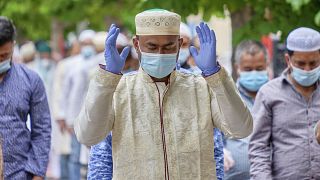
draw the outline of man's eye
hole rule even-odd
[[[175,50],[175,47],[173,46],[168,46],[163,49],[165,50]]]

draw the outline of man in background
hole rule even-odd
[[[15,28],[11,21],[5,17],[0,17],[0,133],[3,151],[4,169],[4,179],[24,179],[43,180],[47,169],[49,155],[51,136],[51,122],[49,108],[44,85],[40,77],[34,72],[22,65],[13,63],[12,60],[13,49],[15,41]],[[30,115],[31,130],[28,130],[26,123],[28,115]]]
[[[235,63],[238,76],[238,79],[236,84],[242,98],[247,105],[250,110],[252,109],[256,95],[259,90],[264,84],[268,82],[267,61],[267,53],[265,47],[259,42],[251,40],[245,40],[240,43],[237,47],[235,53]],[[250,164],[248,156],[249,137],[242,139],[233,139],[225,138],[224,154],[225,162],[224,161],[225,171],[225,179],[228,180],[250,180]]]
[[[314,130],[315,125],[320,118],[320,91],[319,84],[320,62],[320,33],[315,30],[308,28],[302,27],[294,30],[288,35],[286,45],[288,51],[285,56],[285,59],[288,67],[281,76],[265,84],[259,91],[256,97],[252,112],[254,119],[254,128],[249,145],[249,156],[251,167],[250,171],[251,179],[255,180],[282,179],[298,180],[303,179],[320,179],[320,147],[316,141]]]

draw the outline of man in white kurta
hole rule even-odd
[[[244,138],[252,132],[252,118],[249,111],[241,99],[233,81],[222,67],[216,62],[214,33],[206,24],[202,23],[196,28],[202,44],[199,54],[194,46],[190,50],[203,74],[198,76],[175,71],[175,65],[182,41],[179,36],[180,16],[174,13],[163,10],[149,10],[136,15],[136,37],[133,42],[140,59],[140,68],[138,72],[124,75],[120,73],[128,53],[128,47],[119,55],[115,50],[115,41],[120,29],[113,25],[110,28],[106,43],[105,57],[107,66],[101,66],[89,86],[89,90],[83,107],[75,123],[75,130],[78,140],[82,143],[90,146],[102,141],[111,130],[113,134],[112,146],[113,156],[113,179],[216,179],[215,163],[213,148],[213,131],[215,127],[219,128],[228,136],[236,138]]]

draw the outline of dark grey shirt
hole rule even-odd
[[[313,93],[311,97],[308,101],[301,95],[287,79],[287,72],[284,72],[280,77],[273,80],[268,83],[261,88],[256,98],[252,112],[254,120],[254,128],[249,145],[249,157],[251,165],[251,179],[258,180],[278,179],[284,180],[288,179],[293,180],[316,179],[320,179],[320,146],[315,139],[314,128],[315,124],[320,120],[320,89],[319,82],[317,82],[317,88]]]

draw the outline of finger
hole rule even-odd
[[[216,38],[215,34],[213,30],[210,30],[210,35],[213,43],[216,44]]]
[[[224,166],[225,171],[228,171],[229,169],[229,163],[227,159],[225,157]]]
[[[203,22],[201,22],[200,24],[200,28],[202,35],[204,44],[206,42],[208,42],[207,37],[205,30],[205,26]]]
[[[111,24],[109,28],[109,33],[111,30],[115,25],[116,24]]]
[[[115,33],[117,28],[115,27],[114,27],[110,30],[112,31],[109,31],[108,37],[106,39],[106,43],[107,45],[111,45],[112,44],[112,40],[111,37],[114,36]]]
[[[200,29],[200,26],[197,26],[196,29],[196,31],[198,35],[200,43],[201,45],[203,42],[203,38],[202,33]]]
[[[116,28],[117,27],[113,24],[112,24],[109,29],[107,36],[107,39],[113,34],[114,30],[112,30]]]
[[[231,158],[230,164],[230,168],[234,166],[235,165],[235,161],[232,159]]]
[[[116,40],[120,32],[120,29],[118,28],[116,28],[115,32],[111,35],[109,39],[110,39],[110,45],[114,46],[115,48],[116,46]]]
[[[128,46],[126,46],[122,51],[120,55],[121,58],[125,60],[124,61],[126,60],[128,56],[130,51],[130,47]]]
[[[198,50],[193,46],[192,45],[189,49],[191,54],[192,55],[194,59],[198,56]]]
[[[212,41],[211,37],[210,30],[209,26],[206,24],[204,26],[205,34],[206,32],[207,41],[210,42]]]

